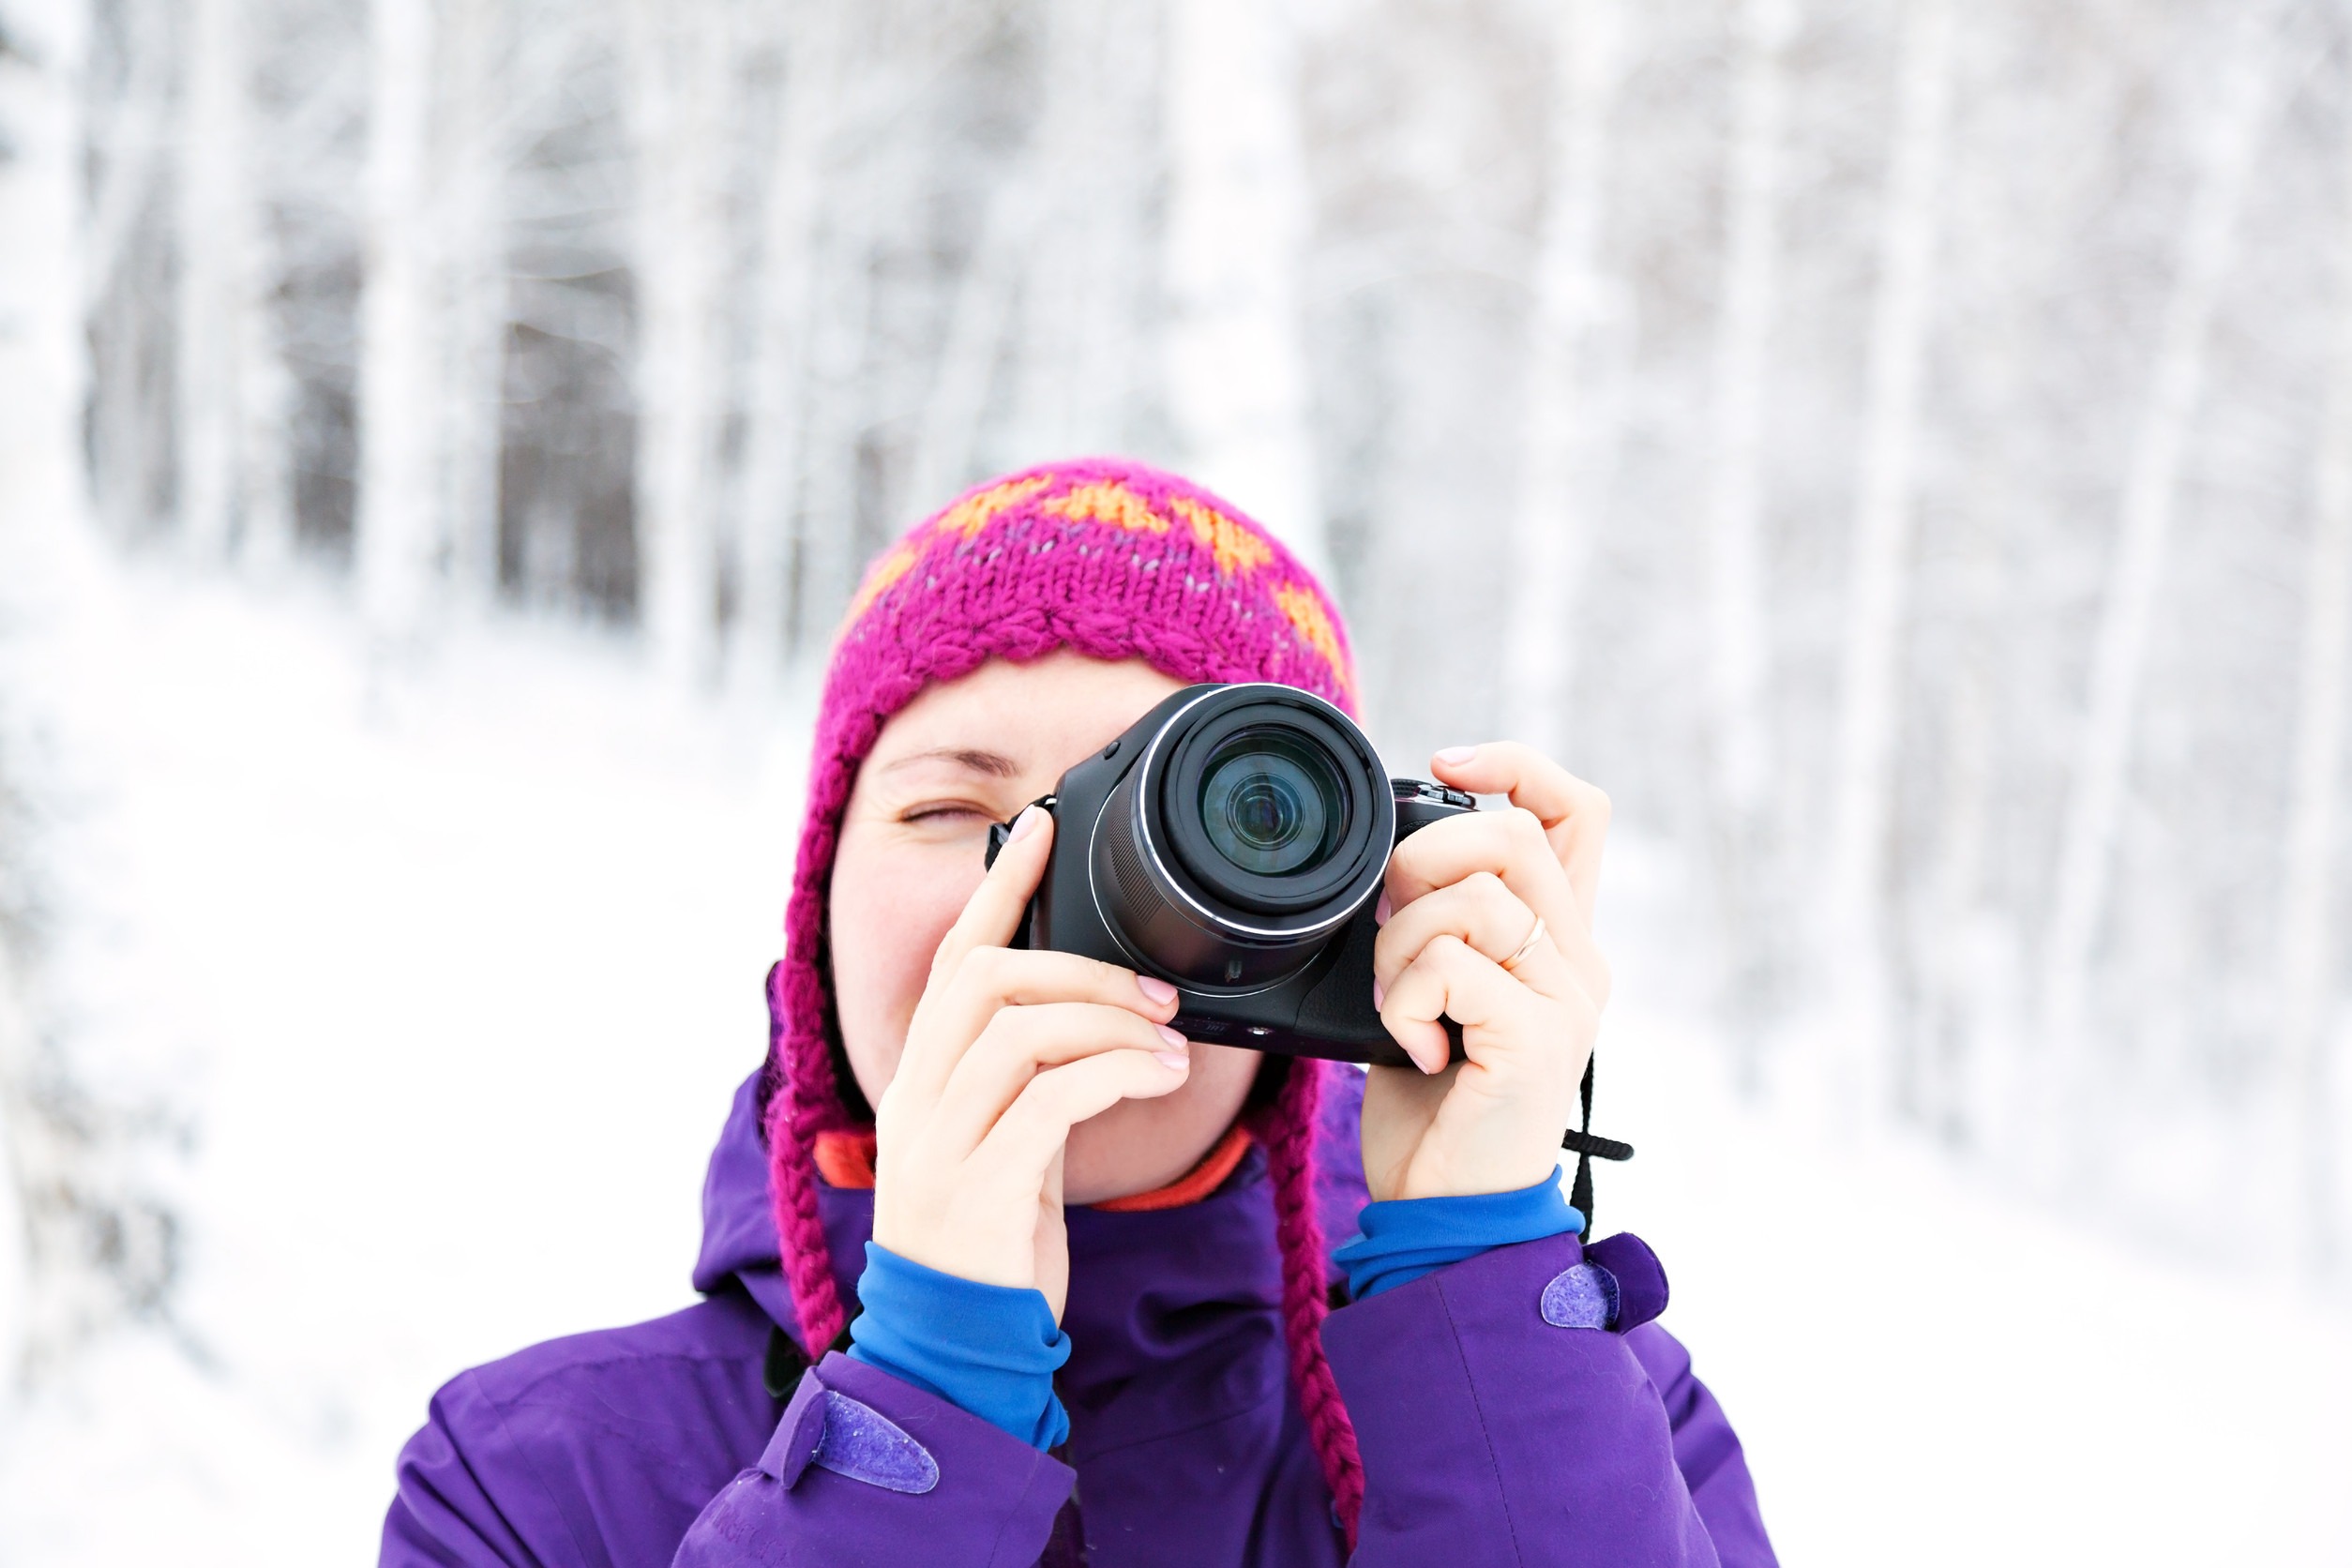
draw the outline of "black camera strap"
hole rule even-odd
[[[1591,1128],[1594,1078],[1594,1055],[1590,1055],[1579,1085],[1582,1128],[1565,1131],[1560,1146],[1578,1154],[1570,1200],[1587,1221],[1584,1235],[1590,1240],[1593,1234],[1593,1193],[1590,1162],[1595,1158],[1622,1162],[1632,1158],[1635,1151],[1629,1144],[1591,1134]]]

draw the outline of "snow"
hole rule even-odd
[[[158,1093],[194,1131],[172,1186],[188,1224],[178,1331],[124,1334],[23,1410],[0,1455],[0,1557],[14,1563],[123,1561],[163,1555],[230,1563],[368,1560],[397,1450],[434,1385],[461,1367],[559,1333],[654,1315],[687,1303],[702,1162],[733,1087],[765,1048],[761,978],[776,947],[801,743],[790,727],[671,702],[623,648],[549,630],[458,629],[429,667],[377,668],[333,604],[296,593],[262,604],[223,584],[179,585],[158,570],[111,571],[81,550],[60,550],[36,594],[22,554],[6,574],[12,625],[0,687],[38,705],[11,719],[36,736],[63,820],[41,846],[57,943],[44,975],[76,1059],[100,1065],[99,1091]],[[112,1511],[93,1505],[131,1495],[173,1505]]]
[[[2340,1414],[2352,1401],[2352,1321],[2302,1299],[2290,1282],[2205,1267],[2191,1235],[2166,1256],[2136,1253],[2002,1197],[1917,1147],[1806,1148],[1729,1098],[1703,1040],[1640,1015],[1637,996],[1609,1032],[1607,1130],[1637,1145],[1636,1161],[1600,1175],[1601,1230],[1633,1229],[1653,1244],[1669,1270],[1675,1301],[1666,1318],[1740,1429],[1782,1560],[1793,1563],[2344,1563],[2352,1558],[2352,1437]]]
[[[454,624],[430,660],[384,662],[334,596],[299,582],[270,592],[114,556],[67,532],[19,537],[0,577],[0,721],[46,810],[38,870],[57,918],[40,997],[101,1093],[159,1096],[193,1133],[159,1168],[186,1220],[186,1271],[172,1325],[116,1329],[22,1400],[0,1431],[0,1559],[23,1567],[159,1560],[244,1565],[369,1560],[400,1445],[446,1376],[543,1336],[654,1315],[686,1303],[702,1161],[734,1085],[763,1048],[759,977],[775,950],[806,741],[807,688],[771,711],[674,694],[620,640],[545,623]],[[1658,1247],[1676,1281],[1668,1319],[1742,1430],[1776,1539],[1789,1563],[2342,1561],[2352,1556],[2352,1323],[2284,1280],[2204,1267],[2193,1236],[2164,1256],[2131,1251],[2042,1215],[1918,1146],[1799,1137],[1729,1093],[1715,1044],[1677,1011],[1663,860],[1636,843],[1614,851],[1604,935],[1621,963],[1595,1125],[1640,1147],[1635,1163],[1600,1171],[1603,1229],[1636,1229]]]

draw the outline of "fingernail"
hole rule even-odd
[[[1471,760],[1478,750],[1478,746],[1455,746],[1440,750],[1435,755],[1435,761],[1450,765],[1459,765]]]
[[[1147,1000],[1155,1005],[1166,1005],[1175,1001],[1178,994],[1177,988],[1170,984],[1155,976],[1138,975],[1138,988]]]
[[[1007,842],[1018,842],[1034,831],[1040,823],[1043,814],[1040,808],[1033,805],[1024,808],[1015,821],[1007,838]]]
[[[1372,987],[1372,996],[1377,1011],[1384,1004],[1384,987],[1375,978]]]
[[[1189,1057],[1184,1053],[1171,1051],[1154,1053],[1154,1060],[1171,1071],[1181,1073],[1188,1070]]]
[[[1188,1048],[1189,1041],[1183,1033],[1167,1025],[1157,1025],[1157,1030],[1162,1038],[1170,1046],[1181,1051]]]
[[[1384,927],[1391,917],[1393,911],[1389,895],[1383,890],[1377,902],[1375,913],[1376,925]]]

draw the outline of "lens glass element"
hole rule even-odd
[[[1294,732],[1250,729],[1229,738],[1207,766],[1199,805],[1202,824],[1214,850],[1238,868],[1261,876],[1279,876],[1311,870],[1329,859],[1340,837],[1346,813],[1344,786],[1334,760]]]

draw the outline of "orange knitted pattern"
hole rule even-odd
[[[849,605],[836,648],[857,641],[872,621],[896,621],[914,609],[908,595],[941,591],[946,581],[961,588],[971,570],[971,553],[993,529],[1002,537],[987,560],[1004,557],[1016,531],[1031,520],[1088,525],[1144,538],[1187,535],[1214,565],[1214,583],[1183,580],[1189,590],[1227,587],[1238,591],[1210,617],[1240,629],[1256,620],[1262,606],[1267,631],[1277,631],[1318,663],[1344,706],[1352,706],[1355,672],[1334,613],[1318,587],[1252,521],[1209,494],[1141,467],[1092,460],[1057,465],[998,480],[971,491],[906,535],[873,562]],[[1109,585],[1096,579],[1075,596],[1080,606]],[[896,592],[927,562],[921,588]],[[1051,542],[1032,539],[1020,549],[1033,558]],[[1171,608],[1163,596],[1154,609]]]

